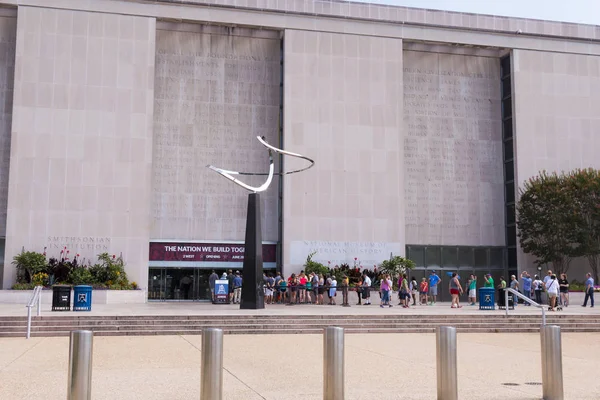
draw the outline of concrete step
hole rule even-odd
[[[151,331],[139,330],[111,330],[95,332],[95,336],[144,336],[167,335],[197,335],[201,334],[201,330],[192,331],[186,330],[171,329],[169,330]],[[245,329],[225,329],[224,334],[322,334],[322,329],[271,329],[267,330]],[[400,329],[380,328],[348,328],[345,333],[352,334],[379,333],[435,333],[435,328],[404,328]],[[484,328],[458,328],[458,333],[538,333],[540,328],[529,327],[504,329],[483,327]],[[42,331],[32,332],[32,337],[51,337],[68,336],[70,332],[66,330],[60,331]],[[563,328],[562,332],[598,332],[598,329],[578,328]],[[0,337],[22,337],[23,334],[17,335],[6,332],[0,332]]]

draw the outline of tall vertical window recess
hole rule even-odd
[[[510,54],[501,59],[501,102],[503,150],[505,206],[505,224],[508,274],[517,274],[518,269],[517,262],[517,240],[516,223],[515,202],[516,198],[515,191],[514,150],[513,116],[512,112],[513,108],[511,62]]]

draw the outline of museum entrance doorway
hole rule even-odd
[[[149,268],[148,297],[148,301],[209,301],[210,297],[209,277],[213,270],[207,269],[170,267],[163,267],[159,268]],[[224,271],[216,271],[221,275]]]

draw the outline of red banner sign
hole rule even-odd
[[[244,244],[197,243],[154,242],[153,242],[150,242],[149,261],[180,261],[197,262],[201,261],[208,262],[242,262],[244,259],[244,252],[245,248]],[[276,262],[276,244],[263,244],[263,262]]]

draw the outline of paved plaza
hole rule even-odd
[[[93,399],[159,400],[200,399],[200,360],[201,336],[98,337],[94,339]],[[224,399],[251,400],[322,399],[322,335],[233,335],[224,337]],[[436,398],[435,334],[358,334],[346,336],[346,399],[432,399]],[[542,387],[535,384],[541,382],[540,345],[539,334],[458,334],[458,377],[460,399],[540,399]],[[67,387],[68,337],[23,339],[17,338],[0,339],[0,399],[25,400],[40,398],[47,400],[65,400]],[[563,334],[565,399],[597,399],[600,392],[600,334]]]
[[[240,310],[240,306],[231,304],[214,305],[209,302],[150,302],[142,304],[94,304],[91,312],[52,312],[50,303],[42,303],[42,316],[64,316],[69,315],[86,316],[91,315],[95,316],[170,315],[386,315],[390,314],[397,315],[494,315],[504,314],[505,310],[479,310],[478,306],[468,306],[466,302],[462,302],[463,308],[459,309],[450,309],[450,302],[439,302],[432,306],[419,305],[406,309],[396,306],[398,297],[394,294],[393,308],[379,308],[379,295],[374,291],[372,298],[373,305],[368,306],[356,305],[357,300],[355,292],[350,294],[350,307],[341,307],[341,297],[338,297],[338,304],[334,306],[326,305],[302,305],[298,304],[292,306],[279,304],[267,305],[262,310]],[[592,308],[582,308],[583,298],[583,293],[571,293],[571,306],[560,312],[548,312],[547,315],[575,315],[600,314],[600,307]],[[26,316],[26,310],[23,304],[0,304],[0,316]],[[520,305],[514,310],[509,310],[510,315],[542,315],[539,308]]]

